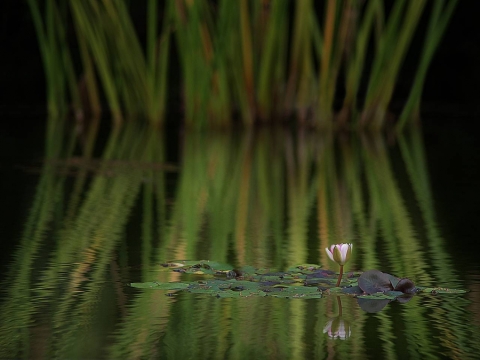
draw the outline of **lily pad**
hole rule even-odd
[[[355,295],[361,295],[364,293],[362,289],[357,285],[358,286],[353,286],[344,288],[340,291],[346,294]]]
[[[223,291],[217,292],[213,294],[212,295],[218,298],[234,298],[251,297],[255,296],[256,297],[261,297],[266,296],[268,295],[264,292],[260,290],[247,290],[243,291],[239,291],[237,292],[231,291]]]
[[[395,289],[397,285],[401,279],[402,278],[399,278],[390,274],[385,274],[389,279],[390,282],[392,286],[392,289]]]
[[[360,305],[365,311],[372,312],[380,311],[389,302],[395,300],[403,303],[408,301],[418,292],[434,294],[464,294],[466,290],[439,288],[416,287],[411,280],[394,276],[377,270],[371,270],[364,272],[350,272],[344,276],[341,287],[336,287],[338,274],[330,270],[322,269],[317,265],[309,264],[299,265],[280,272],[269,268],[259,269],[247,265],[238,270],[227,264],[211,261],[202,260],[198,261],[185,261],[181,260],[162,264],[165,269],[176,272],[206,276],[201,281],[196,277],[186,277],[184,281],[172,283],[151,282],[139,283],[131,283],[130,286],[136,288],[170,290],[169,296],[174,296],[177,292],[182,290],[197,294],[206,294],[220,298],[235,298],[257,296],[269,296],[281,298],[321,298],[328,294],[343,294],[357,297]]]
[[[322,298],[322,292],[317,289],[313,287],[297,286],[288,286],[281,288],[274,288],[276,289],[280,289],[280,291],[273,291],[267,294],[274,297],[289,298]]]
[[[130,283],[130,286],[136,288],[152,289],[173,290],[181,290],[185,289],[189,287],[189,283],[174,282],[176,283],[169,283],[149,282],[146,282],[142,283]]]
[[[382,293],[378,292],[378,293],[362,295],[358,296],[357,298],[361,299],[384,300],[394,300],[398,297],[395,295],[387,293],[389,292]]]
[[[338,275],[334,272],[329,270],[318,270],[316,271],[315,271],[306,275],[307,278],[313,278],[324,279],[328,278],[329,279],[335,277],[335,280]]]
[[[287,272],[292,273],[297,273],[308,274],[322,270],[320,265],[314,264],[302,264],[294,266],[293,266],[287,269]],[[328,271],[330,270],[325,270]]]
[[[404,293],[400,291],[388,291],[384,293],[385,295],[392,296],[396,298],[397,298],[404,295]]]
[[[376,270],[368,270],[361,275],[358,279],[358,284],[361,289],[368,294],[372,294],[380,292],[384,292],[392,290],[392,286],[390,281],[390,277],[386,274],[380,271]]]
[[[405,294],[413,294],[417,292],[417,290],[414,283],[410,280],[405,278],[401,279],[400,279],[394,287],[394,290],[397,291],[401,292]]]
[[[380,271],[376,270],[368,270],[361,275],[358,280],[358,284],[363,291],[367,294],[384,293],[393,291],[398,292],[402,294],[414,294],[418,291],[414,283],[410,279],[404,278],[398,278],[390,274],[384,273]]]
[[[424,287],[419,287],[417,288],[418,292],[436,294],[463,294],[468,292],[467,290],[453,289],[444,288],[436,287],[428,287],[422,288]]]

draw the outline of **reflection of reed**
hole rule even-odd
[[[167,158],[162,134],[132,126],[112,134],[94,172],[79,170],[71,185],[65,174],[58,174],[53,161],[45,163],[20,247],[8,278],[8,297],[0,312],[1,355],[7,358],[29,353],[29,343],[42,347],[49,357],[96,357],[107,352],[111,358],[192,357],[200,358],[251,357],[323,358],[327,352],[340,357],[365,355],[373,338],[381,339],[381,351],[393,358],[434,355],[438,347],[430,339],[439,333],[443,339],[442,350],[452,355],[478,348],[466,326],[466,313],[457,307],[462,300],[429,300],[425,306],[409,306],[423,300],[419,297],[396,312],[388,310],[372,315],[361,312],[354,299],[345,298],[342,315],[351,325],[352,336],[341,344],[329,342],[322,333],[334,307],[330,298],[315,301],[287,300],[268,298],[206,299],[185,293],[171,299],[158,291],[146,291],[129,298],[111,278],[124,279],[130,277],[127,266],[132,252],[125,249],[134,236],[142,266],[141,281],[152,280],[152,270],[161,262],[175,258],[208,259],[242,265],[283,268],[294,263],[320,263],[329,268],[324,247],[346,239],[355,243],[350,269],[380,268],[423,284],[440,283],[456,284],[458,280],[434,222],[434,212],[420,136],[416,134],[399,139],[400,153],[388,148],[382,138],[340,138],[303,132],[296,135],[278,129],[269,133],[261,130],[245,134],[184,133],[177,183],[174,188],[167,183],[166,168],[146,164],[164,164]],[[50,148],[50,158],[70,157],[72,145],[60,142]],[[37,332],[20,334],[10,331],[12,327],[28,329],[33,320],[48,336],[38,340]],[[141,214],[140,222],[132,222],[127,234],[126,226],[134,208]],[[402,337],[406,347],[401,349],[395,341],[397,328],[406,329]],[[161,281],[178,280],[181,275],[160,272]],[[106,177],[104,171],[114,162],[118,168]],[[112,333],[115,341],[106,349],[107,338]],[[89,347],[83,346],[93,338],[98,339]]]
[[[51,319],[40,318],[56,339],[55,343],[45,344],[47,353],[57,357],[71,357],[72,352],[85,351],[84,356],[91,356],[90,351],[96,352],[102,343],[96,342],[96,348],[77,350],[74,342],[79,334],[87,335],[90,324],[99,324],[101,311],[109,304],[100,301],[108,271],[122,235],[128,217],[141,185],[142,172],[125,173],[115,177],[96,176],[82,192],[83,198],[80,202],[76,185],[69,201],[65,203],[63,199],[65,176],[56,174],[55,167],[48,162],[44,167],[36,202],[43,205],[40,209],[35,204],[30,215],[38,218],[33,225],[33,229],[26,228],[24,249],[28,249],[29,261],[22,260],[16,267],[23,270],[30,280],[17,273],[12,273],[11,280],[19,288],[32,289],[28,305],[17,296],[11,296],[12,306],[23,303],[29,311],[37,310],[36,318],[46,309],[50,309],[54,303],[56,307],[51,310]],[[143,159],[143,148],[139,146],[138,140],[129,136],[136,135],[133,131],[125,131],[119,136],[113,136],[104,153],[104,158]],[[47,254],[39,267],[32,263],[38,256],[40,251]],[[113,313],[105,310],[103,321],[111,321]],[[40,235],[37,242],[30,234],[32,230]],[[82,174],[76,180],[76,184],[86,182]],[[41,303],[35,302],[38,296]]]

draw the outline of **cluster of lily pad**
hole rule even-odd
[[[190,279],[178,282],[159,282],[131,283],[130,286],[137,288],[171,290],[166,294],[171,296],[180,291],[198,294],[207,294],[220,298],[233,298],[259,296],[269,296],[281,298],[321,298],[330,294],[346,294],[356,297],[360,300],[384,300],[388,302],[393,300],[406,301],[419,292],[436,294],[445,293],[464,293],[464,290],[460,290],[441,288],[430,288],[417,286],[409,279],[401,278],[375,270],[370,270],[363,272],[349,272],[343,277],[340,286],[336,286],[338,274],[330,270],[322,269],[319,265],[307,264],[294,266],[281,272],[247,266],[236,270],[231,265],[208,261],[177,261],[161,264],[165,269],[175,272],[200,275],[202,279]]]

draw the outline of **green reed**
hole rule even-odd
[[[419,119],[421,94],[427,73],[429,65],[444,33],[457,3],[456,1],[436,1],[432,6],[432,13],[430,18],[427,32],[425,36],[423,51],[421,57],[414,80],[411,91],[398,122],[396,126],[398,130],[401,130],[411,118],[415,119]]]
[[[43,12],[40,8],[38,2],[33,0],[28,0],[28,5],[30,9],[37,35],[40,52],[44,67],[46,82],[46,91],[47,107],[48,111],[51,116],[59,116],[65,113],[68,102],[72,102],[74,107],[79,107],[79,93],[75,81],[75,76],[70,52],[66,36],[66,8],[64,3],[59,5],[53,0],[46,1]],[[70,93],[71,97],[67,97]]]
[[[98,114],[103,102],[112,115],[114,123],[118,125],[126,118],[146,117],[151,124],[163,125],[171,99],[181,97],[185,123],[191,127],[229,127],[238,115],[246,126],[265,121],[281,122],[294,115],[298,122],[321,128],[356,127],[382,128],[405,56],[421,52],[411,90],[397,126],[400,131],[407,122],[414,122],[418,115],[422,89],[430,63],[458,0],[441,0],[395,1],[391,10],[387,11],[382,0],[370,0],[364,3],[353,0],[325,0],[323,8],[311,0],[298,1],[280,0],[239,1],[181,0],[169,1],[147,0],[143,31],[133,21],[131,10],[135,5],[124,0],[76,1],[48,0],[43,12],[34,1],[28,1],[37,32],[48,85],[48,106],[51,113],[61,113],[71,101],[79,114]],[[419,36],[418,23],[422,17],[429,21],[422,49],[412,49],[412,37]],[[70,53],[78,45],[81,63],[74,70]],[[69,18],[75,31],[75,38],[65,36]],[[334,116],[338,102],[343,103],[338,116]],[[338,89],[345,89],[345,97],[339,98]],[[172,54],[179,64],[172,63]]]

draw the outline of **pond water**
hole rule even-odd
[[[254,132],[197,133],[170,131],[160,133],[130,125],[94,147],[88,137],[75,145],[65,133],[51,131],[44,161],[38,133],[35,141],[2,135],[2,231],[2,287],[0,311],[0,358],[78,359],[335,359],[476,358],[480,352],[480,268],[478,258],[479,146],[472,132],[438,126],[396,138],[369,135],[333,136],[304,131],[261,129]],[[419,293],[406,302],[393,301],[365,312],[353,296],[330,294],[318,299],[290,299],[267,297],[218,298],[208,295],[160,290],[131,288],[131,282],[202,280],[208,276],[181,274],[160,266],[170,260],[212,260],[240,267],[247,265],[281,271],[298,264],[316,264],[338,272],[338,266],[329,260],[324,250],[330,243],[353,242],[353,254],[346,266],[346,272],[376,269],[410,279],[420,286],[469,290],[464,295]],[[79,148],[96,156],[79,157]]]

